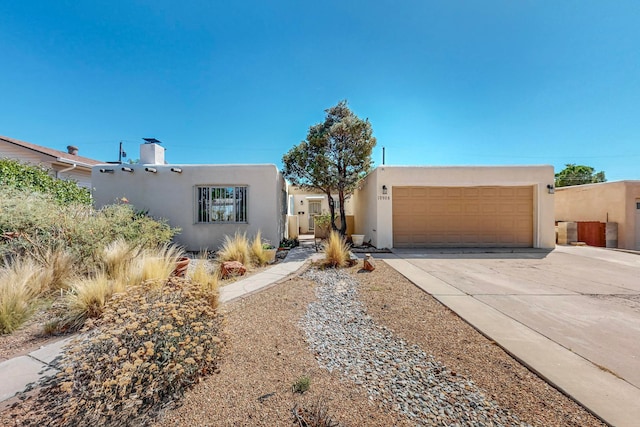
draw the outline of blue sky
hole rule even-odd
[[[640,179],[640,1],[410,1],[248,1],[226,2],[206,0],[23,1],[0,2],[0,134],[61,150],[70,144],[79,146],[81,155],[101,160],[116,160],[120,140],[130,157],[137,158],[142,137],[156,137],[167,148],[166,159],[171,163],[280,163],[283,154],[306,137],[308,127],[324,120],[324,110],[347,98],[354,113],[371,121],[378,143],[373,156],[377,165],[382,162],[381,147],[385,146],[387,165],[466,165],[553,164],[558,172],[567,163],[587,164],[605,172],[609,180]]]

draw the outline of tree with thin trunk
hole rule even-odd
[[[283,174],[292,184],[302,188],[319,190],[327,195],[329,204],[332,229],[338,231],[344,236],[346,232],[346,219],[344,204],[346,197],[352,194],[360,180],[371,170],[372,164],[371,155],[377,139],[372,136],[372,128],[368,119],[363,120],[356,116],[347,106],[347,101],[343,100],[335,106],[325,110],[326,114],[324,122],[311,126],[306,139],[283,156]],[[338,194],[340,222],[340,228],[336,227],[335,221],[336,215],[332,191]]]

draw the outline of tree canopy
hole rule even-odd
[[[594,168],[589,166],[572,164],[566,164],[565,169],[555,174],[555,186],[559,187],[588,184],[593,183],[606,182],[605,173],[602,171],[596,173]]]
[[[344,235],[346,231],[346,219],[344,211],[345,197],[353,193],[359,181],[370,171],[372,164],[371,155],[377,140],[372,135],[372,128],[368,119],[363,120],[358,117],[348,108],[347,101],[343,100],[335,106],[325,110],[326,116],[324,122],[310,126],[306,139],[283,156],[283,174],[292,184],[302,188],[319,190],[328,196],[332,228]],[[335,226],[335,208],[331,192],[336,192],[338,196],[341,225],[339,229]]]

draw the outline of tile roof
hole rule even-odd
[[[57,158],[55,159],[62,158],[71,161],[75,161],[89,165],[93,165],[104,164],[105,162],[96,160],[89,158],[71,154],[67,152],[53,149],[41,146],[23,141],[3,136],[0,136],[0,140],[50,156]]]

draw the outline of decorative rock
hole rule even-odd
[[[375,269],[375,262],[371,254],[366,254],[365,257],[363,264],[363,269],[367,271],[374,271]]]
[[[309,304],[305,316],[301,322],[308,343],[321,367],[339,374],[366,389],[371,401],[385,402],[405,416],[412,425],[421,426],[441,425],[446,426],[486,425],[495,426],[529,426],[519,420],[517,416],[500,407],[472,382],[451,371],[417,346],[408,344],[394,335],[391,330],[374,322],[358,298],[358,282],[339,270],[307,270],[306,277],[318,283],[316,290],[317,300]]]
[[[227,261],[222,263],[221,268],[221,275],[223,279],[225,279],[234,276],[241,276],[245,274],[246,270],[245,266],[241,263],[237,261]]]
[[[348,266],[354,266],[356,263],[357,265],[358,260],[357,256],[356,256],[351,252],[349,252],[349,258],[347,261]]]
[[[187,271],[190,260],[188,257],[179,257],[176,263],[176,266],[173,272],[173,276],[184,278],[186,275],[186,271]]]

